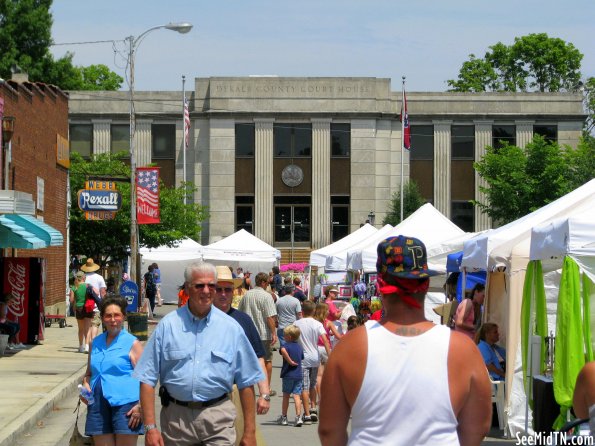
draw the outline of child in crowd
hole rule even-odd
[[[319,365],[320,367],[320,357],[317,343],[320,336],[322,337],[326,354],[330,356],[330,345],[323,324],[313,318],[316,306],[314,302],[308,300],[302,303],[302,308],[303,318],[299,319],[294,323],[301,331],[299,342],[304,351],[304,359],[302,363],[303,379],[302,388],[302,397],[304,409],[304,416],[303,420],[304,424],[310,424],[314,421],[318,421],[317,409],[310,409],[310,396],[316,392],[316,381]]]
[[[347,320],[347,330],[350,331],[360,326],[357,316],[353,315],[354,316],[350,316]]]
[[[283,397],[282,404],[282,414],[278,419],[278,423],[285,426],[288,425],[287,418],[287,414],[290,396],[293,395],[296,413],[295,426],[300,428],[303,424],[301,399],[302,387],[302,360],[304,356],[304,351],[297,341],[300,336],[300,329],[294,325],[289,325],[283,329],[284,340],[285,342],[281,348],[280,353],[283,358],[283,363],[281,371]]]

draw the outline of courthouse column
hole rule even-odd
[[[274,243],[273,196],[273,119],[254,119],[255,125],[255,195],[254,218],[254,235],[267,243],[271,245]]]
[[[331,243],[331,225],[330,174],[331,144],[330,127],[331,119],[312,119],[312,200],[312,211],[311,240],[313,250],[326,246]]]
[[[486,153],[486,146],[492,145],[492,133],[493,121],[475,121],[475,155],[474,157],[476,162],[480,161]],[[474,206],[474,211],[475,231],[482,231],[491,228],[491,219],[487,214],[482,212],[479,206]],[[487,187],[487,183],[475,170],[475,200],[476,200],[483,204],[487,204],[487,199],[485,194],[479,189]]]
[[[110,153],[111,139],[111,120],[107,119],[92,119],[93,129],[93,142],[92,153],[95,154],[106,153]]]
[[[451,127],[452,121],[444,121],[433,121],[434,127],[434,207],[444,215],[450,219],[451,186]]]
[[[533,135],[533,126],[536,121],[520,121],[515,121],[516,129],[516,146],[521,148],[525,148],[528,143],[532,141]]]
[[[136,163],[138,167],[144,167],[151,163],[152,159],[152,139],[151,130],[152,120],[142,119],[137,119],[135,129],[136,129],[135,142]]]

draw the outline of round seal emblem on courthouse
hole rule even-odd
[[[282,172],[281,177],[282,175],[282,180],[285,185],[289,187],[296,187],[300,185],[303,181],[304,177],[303,170],[299,166],[294,164],[290,164],[285,167]]]

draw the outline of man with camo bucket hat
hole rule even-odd
[[[401,235],[380,241],[377,250],[377,288],[382,297],[385,314],[381,321],[370,321],[346,334],[330,355],[322,381],[319,434],[322,445],[350,444],[356,445],[466,445],[480,445],[491,424],[491,387],[481,355],[470,339],[425,319],[424,300],[429,287],[429,278],[439,273],[428,269],[426,249],[423,243],[415,238]],[[347,426],[351,416],[351,432],[348,437]]]

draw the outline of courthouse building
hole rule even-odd
[[[388,78],[361,78],[211,77],[195,79],[194,92],[189,92],[191,125],[189,149],[183,156],[183,105],[181,92],[135,92],[136,131],[136,159],[139,166],[153,163],[161,167],[162,178],[167,185],[179,185],[183,179],[183,160],[186,160],[186,179],[197,186],[195,202],[208,206],[210,217],[204,224],[201,243],[208,244],[243,228],[277,248],[316,249],[335,241],[357,228],[373,214],[378,228],[389,207],[391,195],[400,188],[402,158],[405,181],[415,179],[425,199],[466,231],[488,229],[491,223],[488,217],[472,206],[470,200],[483,199],[479,189],[481,181],[473,168],[473,162],[481,159],[487,145],[497,145],[504,141],[523,147],[537,134],[576,148],[585,117],[580,93],[486,93],[408,92],[407,99],[413,149],[401,156],[401,123],[399,119],[402,97],[400,85],[392,86]],[[129,105],[127,92],[86,92],[70,92],[69,111],[71,148],[84,156],[104,152],[116,152],[129,149]]]

